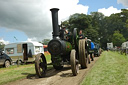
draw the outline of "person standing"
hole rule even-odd
[[[93,53],[90,54],[91,60],[92,61],[94,61],[94,51],[95,46],[93,42],[91,42],[91,49],[93,52]]]
[[[82,30],[80,30],[79,35],[79,39],[84,39],[84,34],[83,36]]]

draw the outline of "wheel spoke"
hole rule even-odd
[[[41,69],[45,68],[46,64],[42,62],[40,64],[40,68],[43,68]]]

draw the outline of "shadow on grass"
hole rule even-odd
[[[35,74],[25,73],[21,73],[22,75],[26,75],[26,78],[29,79],[38,79],[39,77]]]

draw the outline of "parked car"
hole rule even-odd
[[[1,51],[0,52],[0,66],[7,67],[9,67],[12,63],[12,59],[6,54]]]

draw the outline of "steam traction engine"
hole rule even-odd
[[[64,34],[64,30],[62,30],[59,28],[58,21],[58,10],[60,9],[56,8],[52,8],[54,9],[50,9],[50,10],[52,14],[53,33],[53,38],[48,44],[48,51],[50,52],[51,56],[52,63],[54,68],[57,70],[59,70],[63,68],[63,65],[68,64],[69,64],[71,65],[71,69],[74,76],[76,76],[78,74],[79,68],[79,64],[81,64],[81,68],[87,68],[88,58],[87,58],[88,56],[86,48],[87,47],[86,44],[85,39],[83,39],[79,40],[78,35],[77,28],[74,28],[73,32],[72,33],[69,37],[70,40],[67,40],[63,37],[65,36]],[[36,57],[35,64],[36,74],[40,77],[44,77],[46,75],[47,65],[46,59],[44,55],[42,54],[38,54]]]

